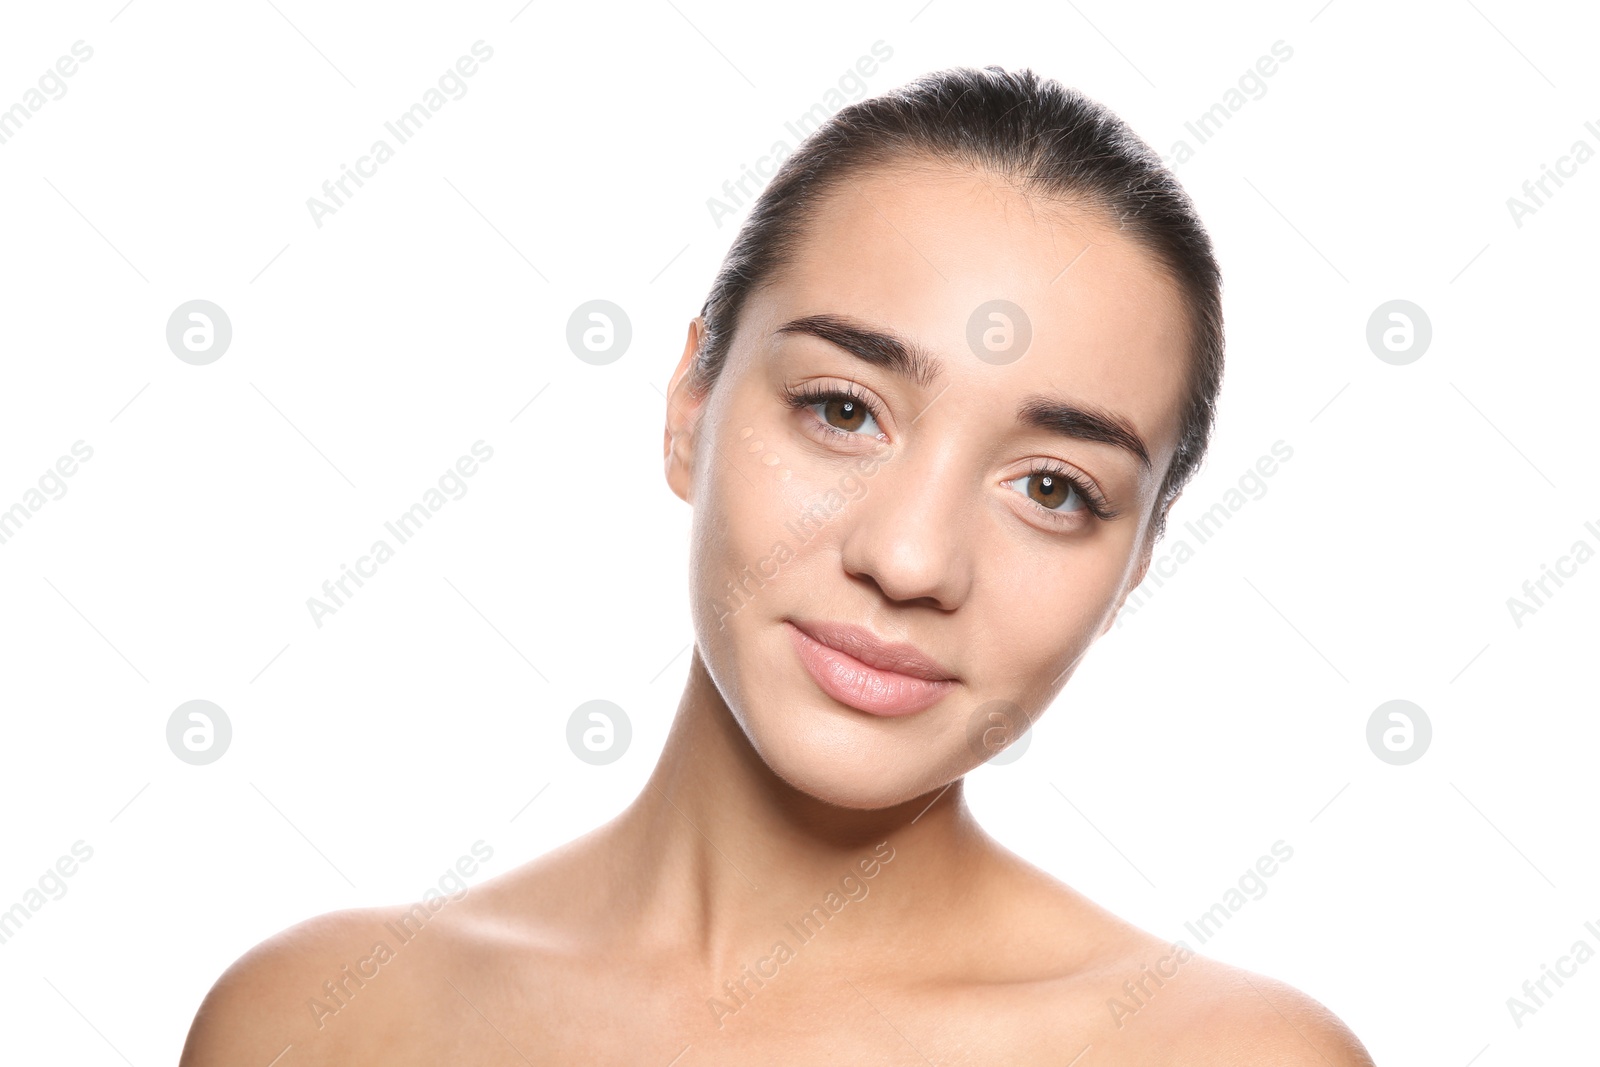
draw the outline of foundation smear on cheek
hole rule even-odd
[[[776,452],[767,451],[760,458],[760,462],[768,466],[776,466],[782,463],[782,459]],[[748,446],[747,451],[751,453],[762,452],[765,448],[764,442],[756,441]],[[753,427],[746,426],[739,433],[740,440],[748,440],[755,432]],[[786,467],[778,472],[779,480],[788,481],[792,476],[792,471]]]

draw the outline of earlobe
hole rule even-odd
[[[697,395],[693,382],[695,361],[704,335],[704,320],[697,315],[689,324],[684,350],[667,388],[667,406],[663,446],[664,465],[667,482],[674,493],[686,502],[692,504],[692,480],[695,436],[703,395]]]

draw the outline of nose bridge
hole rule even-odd
[[[956,450],[926,445],[915,450],[900,450],[881,465],[850,512],[841,548],[842,565],[850,575],[870,578],[893,600],[932,598],[948,609],[960,602],[970,581],[970,541],[974,531],[967,478],[956,469]]]

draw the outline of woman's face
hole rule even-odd
[[[700,656],[754,749],[781,778],[814,797],[851,808],[880,808],[941,788],[997,752],[1047,706],[1142,576],[1150,557],[1149,520],[1177,440],[1188,362],[1188,327],[1180,293],[1145,252],[1091,212],[1028,198],[994,177],[927,163],[853,175],[829,196],[783,275],[747,300],[722,375],[708,395],[694,395],[685,374],[699,334],[696,322],[670,391],[666,462],[669,484],[693,506],[691,596]],[[838,627],[857,627],[883,643],[915,646],[927,661],[919,666],[851,644]]]

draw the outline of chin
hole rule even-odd
[[[803,736],[761,737],[758,730],[750,739],[757,752],[773,773],[794,789],[824,803],[851,810],[878,810],[909,802],[929,792],[939,790],[959,775],[945,775],[943,767],[930,765],[927,748],[865,744],[842,748],[831,739]]]
[[[758,704],[734,711],[734,716],[759,757],[774,774],[796,790],[825,803],[853,810],[877,810],[908,802],[931,791],[937,791],[970,769],[959,724],[962,693],[953,693],[937,705],[908,718],[881,718],[838,703],[814,690],[765,706]]]

